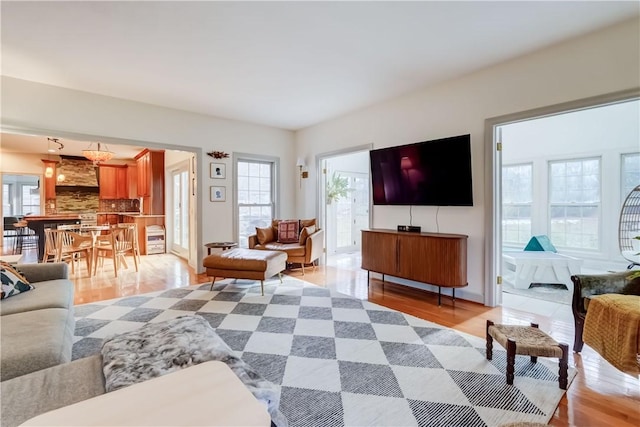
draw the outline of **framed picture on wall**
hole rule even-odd
[[[226,187],[222,186],[211,186],[210,189],[210,200],[213,202],[221,202],[226,200]]]
[[[211,178],[220,179],[224,179],[226,176],[226,168],[224,163],[211,163],[210,166],[210,176]]]

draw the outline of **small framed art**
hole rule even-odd
[[[213,178],[218,179],[222,179],[226,177],[226,165],[223,163],[210,163],[210,177]]]
[[[213,202],[221,202],[226,200],[226,188],[223,186],[211,186],[210,189],[210,200]]]

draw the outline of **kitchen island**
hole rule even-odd
[[[34,231],[37,236],[38,262],[42,262],[44,256],[45,244],[45,234],[44,232],[45,228],[51,228],[56,229],[58,225],[73,224],[81,224],[80,214],[61,214],[59,215],[33,216],[26,216],[22,219],[27,222],[27,226]]]
[[[162,253],[166,252],[166,248],[164,245],[164,235],[162,238],[162,250],[160,251],[155,250],[151,251],[149,246],[150,242],[148,238],[149,237],[146,232],[148,226],[160,226],[164,231],[165,215],[156,214],[123,214],[123,221],[126,223],[135,223],[137,226],[138,234],[138,238],[141,254],[146,255],[153,253]],[[160,243],[156,240],[153,244],[156,246]]]

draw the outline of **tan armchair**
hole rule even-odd
[[[324,230],[315,228],[315,220],[301,220],[300,234],[298,242],[292,243],[282,243],[277,241],[278,232],[277,231],[279,220],[274,220],[271,227],[257,228],[256,234],[248,236],[248,243],[249,249],[281,251],[287,253],[287,264],[300,263],[303,276],[305,265],[312,265],[315,269],[316,263],[323,253],[324,245]]]

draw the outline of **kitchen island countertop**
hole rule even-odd
[[[123,216],[127,216],[135,218],[164,218],[165,216],[166,215],[152,214],[147,215],[143,214],[132,213],[128,213],[126,214],[122,214]]]

